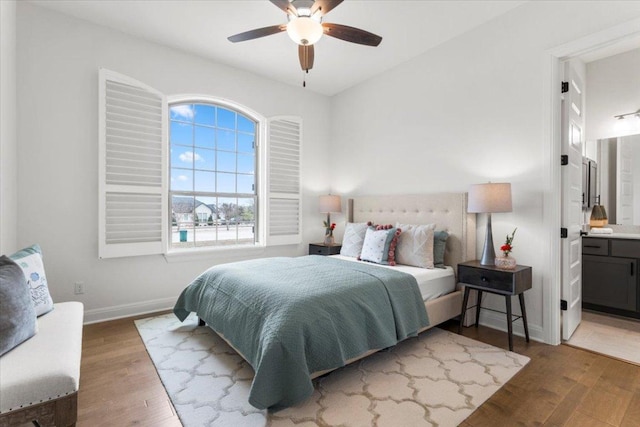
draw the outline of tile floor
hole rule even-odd
[[[581,323],[570,339],[564,343],[572,346],[582,348],[599,353],[614,357],[640,365],[640,320],[628,319],[597,313],[587,311],[583,311]]]

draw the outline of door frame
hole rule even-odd
[[[561,313],[560,309],[562,272],[560,238],[561,216],[561,190],[562,186],[560,158],[561,150],[561,96],[560,89],[563,76],[562,62],[585,53],[631,38],[640,37],[640,17],[546,51],[545,56],[549,64],[544,81],[545,91],[547,99],[545,103],[543,135],[549,142],[545,149],[547,159],[543,176],[547,177],[545,184],[546,190],[543,197],[543,223],[547,225],[546,229],[548,245],[548,273],[542,272],[543,292],[543,312],[544,338],[546,343],[557,345],[561,343]]]

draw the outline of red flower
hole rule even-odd
[[[511,245],[507,244],[501,246],[500,250],[504,252],[509,251],[513,250],[512,249]]]
[[[332,223],[330,227],[332,231],[333,230],[334,230],[336,226],[336,223]]]

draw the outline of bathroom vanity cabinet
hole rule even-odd
[[[584,308],[630,317],[640,318],[640,282],[638,278],[638,267],[640,259],[640,239],[592,237],[582,237],[582,299]]]

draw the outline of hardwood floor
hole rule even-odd
[[[531,357],[531,362],[460,425],[464,427],[499,426],[640,426],[640,367],[614,359],[564,345],[550,346],[535,342],[526,343],[523,338],[514,337],[514,351]],[[172,427],[181,425],[133,323],[134,317],[114,321],[84,326],[84,333],[78,421],[78,427],[113,426],[137,426]],[[503,348],[507,347],[506,333],[480,326],[463,329],[463,335]],[[441,327],[456,332],[458,324],[451,322]]]

